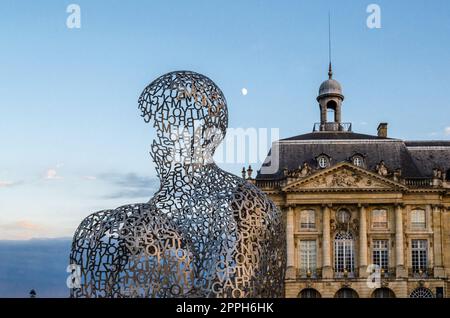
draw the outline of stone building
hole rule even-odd
[[[340,84],[334,79],[330,64],[329,79],[321,84],[317,99],[320,110],[320,123],[316,123],[312,132],[274,142],[270,152],[255,179],[248,178],[269,195],[284,212],[286,217],[287,249],[287,271],[285,289],[285,297],[450,297],[450,178],[450,141],[406,141],[388,137],[387,123],[379,124],[377,136],[352,132],[351,124],[340,121],[344,98]],[[334,112],[333,121],[327,121],[328,112]]]

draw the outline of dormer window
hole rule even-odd
[[[318,166],[323,169],[328,167],[329,165],[329,159],[328,157],[324,155],[321,155],[317,158]]]
[[[365,163],[364,160],[364,156],[361,154],[357,153],[353,155],[348,160],[354,165],[358,167],[364,167]]]
[[[353,159],[353,163],[355,166],[362,167],[364,162],[363,163],[363,158],[360,156],[354,156]]]

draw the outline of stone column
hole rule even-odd
[[[445,278],[445,273],[443,265],[442,244],[442,240],[441,217],[441,210],[439,206],[433,206],[433,218],[432,216],[433,222],[432,226],[433,232],[433,243],[434,265],[434,276],[440,278]]]
[[[286,234],[287,250],[287,264],[286,279],[296,279],[295,260],[295,254],[294,231],[294,206],[289,206],[287,210]]]
[[[340,102],[337,102],[336,108],[335,110],[335,114],[334,121],[337,123],[341,123],[341,106]]]
[[[322,233],[323,237],[322,242],[322,253],[323,251],[322,260],[322,274],[323,278],[333,278],[333,273],[331,265],[331,251],[330,253],[331,248],[330,227],[330,208],[326,205],[322,207],[322,218],[323,224]]]
[[[403,230],[403,211],[401,205],[395,205],[395,223],[396,229],[395,236],[396,258],[396,274],[397,278],[404,278],[407,276],[407,272],[405,268],[404,259],[404,253]]]
[[[368,273],[366,272],[368,263],[367,256],[367,218],[366,209],[362,204],[359,208],[360,211],[359,215],[360,219],[359,226],[359,276],[364,278],[368,276]]]

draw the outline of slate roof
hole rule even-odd
[[[450,141],[408,141],[350,132],[314,132],[279,140],[279,164],[277,172],[273,174],[267,174],[264,167],[268,165],[269,156],[258,173],[256,179],[282,179],[284,167],[290,170],[296,169],[306,161],[313,168],[317,167],[316,157],[323,153],[331,157],[331,165],[344,161],[348,162],[353,155],[358,154],[364,156],[365,168],[371,171],[375,170],[377,164],[383,160],[390,172],[398,168],[402,169],[402,177],[409,178],[428,178],[433,176],[433,168],[438,167],[446,171],[450,168]]]
[[[344,140],[349,139],[391,139],[389,138],[376,136],[351,132],[345,132],[325,131],[320,132],[314,132],[300,135],[288,138],[281,140],[320,140],[327,139],[325,140],[335,139],[333,140],[342,139]]]
[[[450,141],[406,141],[405,143],[416,165],[421,169],[422,173],[427,176],[431,176],[433,168],[439,168],[445,172],[447,172],[447,176],[450,175]]]

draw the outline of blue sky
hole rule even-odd
[[[149,1],[25,1],[1,0],[0,5],[0,188],[0,239],[71,236],[79,222],[91,212],[130,203],[147,201],[156,189],[154,166],[148,154],[153,135],[151,127],[143,122],[137,109],[137,98],[147,84],[161,74],[178,69],[194,70],[210,77],[221,87],[227,98],[230,115],[230,127],[280,128],[280,138],[308,132],[319,117],[316,95],[320,83],[326,79],[328,59],[328,10],[332,11],[334,75],[344,88],[343,121],[352,122],[354,131],[375,134],[378,122],[389,121],[389,136],[410,140],[450,138],[450,41],[450,3],[443,1],[255,1],[199,1],[195,0]],[[66,28],[66,8],[72,2],[81,7],[81,29]],[[377,3],[381,9],[381,29],[370,29],[366,27],[367,5]],[[238,175],[241,164],[228,167]],[[247,96],[240,93],[243,87],[248,89]]]

